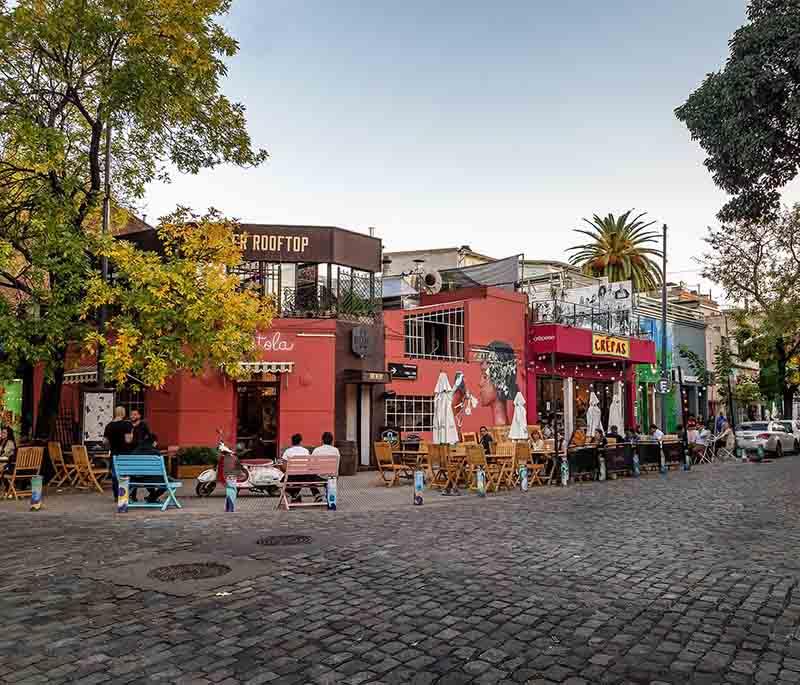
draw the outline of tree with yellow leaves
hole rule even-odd
[[[107,376],[123,385],[133,376],[149,387],[161,387],[169,376],[182,368],[198,373],[208,368],[224,369],[232,377],[240,375],[240,362],[254,357],[256,332],[270,325],[274,312],[273,302],[249,290],[240,290],[238,278],[229,271],[240,262],[240,251],[233,239],[235,224],[213,210],[198,217],[184,207],[162,219],[157,230],[161,251],[144,251],[125,239],[101,238],[98,252],[109,258],[114,279],[105,282],[97,272],[90,277],[83,303],[83,315],[90,318],[105,304],[112,312],[104,331],[93,330],[85,337],[88,344],[101,347]]]
[[[268,155],[252,145],[246,127],[244,108],[221,94],[221,82],[227,71],[226,62],[239,48],[218,19],[230,10],[231,0],[0,0],[0,271],[0,378],[41,363],[46,375],[38,411],[37,435],[51,436],[57,416],[67,348],[97,329],[92,302],[108,295],[97,288],[98,254],[114,250],[107,241],[98,243],[97,228],[103,185],[103,163],[110,127],[113,131],[109,150],[114,181],[114,199],[116,206],[134,206],[149,182],[168,179],[168,169],[191,173],[225,163],[246,167],[260,164]],[[147,326],[119,319],[115,338],[123,349],[134,327],[138,332],[134,347],[152,352],[159,344],[175,350],[173,340],[149,341]],[[159,380],[158,359],[169,369],[195,360],[172,353],[156,354],[146,376]],[[132,268],[156,257],[127,252],[114,255],[118,269]],[[169,288],[172,305],[181,308],[194,302],[188,288]],[[124,354],[107,345],[105,351],[114,377],[125,365]],[[208,351],[195,328],[185,329],[193,349]],[[178,280],[177,262],[165,253],[162,266]],[[245,303],[232,295],[230,303],[244,306],[244,338],[251,318]],[[190,230],[170,221],[175,237]],[[210,216],[206,223],[226,224],[220,217]],[[208,292],[223,285],[206,281]],[[154,297],[157,290],[138,293]],[[228,326],[227,339],[236,338]]]

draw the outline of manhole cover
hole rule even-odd
[[[261,545],[270,546],[302,545],[311,543],[313,539],[309,536],[301,535],[278,535],[272,536],[263,537],[257,540],[257,544]]]
[[[164,582],[199,580],[219,577],[227,574],[231,572],[231,568],[226,565],[210,562],[206,563],[191,563],[174,565],[155,568],[148,572],[147,576],[152,579]]]

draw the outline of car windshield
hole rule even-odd
[[[791,421],[779,421],[780,425],[782,425],[787,432],[793,432],[794,428],[793,427],[793,422]]]
[[[740,429],[743,431],[764,431],[768,430],[768,423],[745,423],[740,425]]]

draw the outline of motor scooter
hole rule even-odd
[[[284,473],[276,467],[273,459],[255,459],[241,460],[234,451],[227,447],[223,440],[221,431],[217,448],[218,454],[217,465],[213,468],[207,469],[197,476],[196,494],[201,497],[211,495],[215,490],[218,480],[218,469],[222,466],[225,476],[236,475],[236,486],[238,491],[246,490],[274,497],[279,496]],[[226,461],[229,465],[226,469]]]

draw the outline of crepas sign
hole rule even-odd
[[[592,340],[592,353],[595,355],[620,357],[625,358],[630,357],[630,342],[628,339],[602,335],[593,335]]]

